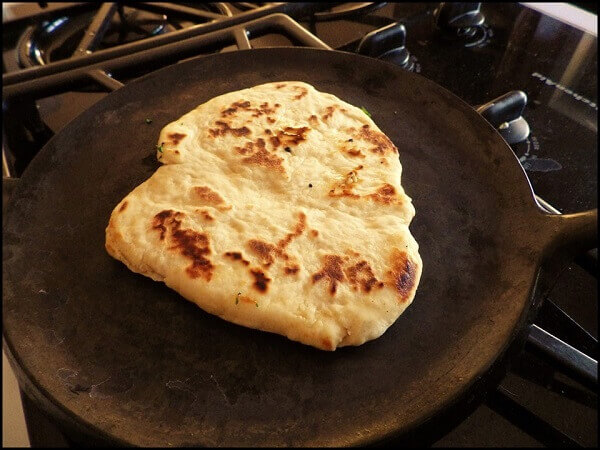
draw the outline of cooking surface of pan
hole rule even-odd
[[[466,104],[434,83],[388,64],[352,54],[310,49],[276,48],[213,55],[168,67],[119,89],[89,109],[54,137],[31,163],[12,198],[4,224],[3,265],[4,342],[24,383],[70,419],[102,436],[137,445],[346,445],[373,442],[410,430],[465,393],[506,348],[527,313],[541,250],[553,234],[537,211],[528,182],[515,156],[496,132]],[[374,121],[398,147],[403,168],[402,183],[415,205],[416,216],[410,228],[420,246],[424,269],[414,303],[382,337],[358,347],[323,352],[288,340],[280,336],[236,326],[204,312],[162,284],[133,273],[104,250],[104,231],[114,205],[158,168],[154,147],[161,128],[200,104],[221,94],[269,81],[301,80],[371,112]]]

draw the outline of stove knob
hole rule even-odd
[[[485,18],[480,11],[481,3],[454,3],[441,3],[435,11],[434,15],[437,27],[443,31],[458,36],[468,35],[476,32],[477,28],[483,26]]]
[[[492,125],[496,128],[509,145],[526,140],[530,133],[530,129],[528,124],[522,116],[524,110],[527,103],[527,95],[522,91],[511,91],[483,105],[476,107],[476,111],[480,114]]]
[[[396,22],[378,29],[374,30],[363,37],[358,46],[357,51],[360,54],[373,57],[391,62],[410,71],[414,64],[410,58],[410,54],[405,46],[406,38],[406,29],[404,25]]]

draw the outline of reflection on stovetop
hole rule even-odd
[[[528,98],[523,114],[531,132],[525,140],[510,145],[521,162],[537,194],[564,213],[575,212],[597,207],[597,38],[516,3],[467,4],[466,10],[450,3],[441,8],[438,3],[389,3],[350,14],[341,5],[316,20],[302,20],[301,24],[334,49],[353,52],[359,51],[377,57],[397,51],[390,60],[402,60],[406,68],[432,80],[449,90],[475,108],[511,91],[523,91]],[[523,351],[498,390],[466,420],[434,445],[439,446],[534,446],[578,443],[587,446],[597,445],[597,395],[570,380],[530,351]],[[597,339],[597,279],[573,262],[561,273],[549,295],[551,301],[565,312]],[[16,109],[26,116],[35,107],[43,122],[35,128],[40,140],[46,139],[107,94],[96,90],[69,92],[38,100],[35,106],[24,103]],[[16,46],[24,30],[14,28],[3,33],[3,71],[18,70]],[[152,22],[157,18],[165,29],[143,28],[140,33],[165,33],[172,27],[189,27],[194,21],[175,23],[150,14],[144,18]],[[274,33],[251,41],[255,47],[291,44],[283,35]],[[393,28],[388,37],[374,44],[362,40],[368,33],[387,26]],[[239,8],[228,6],[234,15],[252,5],[238,3]],[[32,143],[29,156],[33,157],[37,149]],[[20,117],[13,117],[12,121],[17,127]],[[220,51],[236,50],[232,45]],[[25,142],[22,136],[11,142]]]

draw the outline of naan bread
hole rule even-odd
[[[265,84],[216,97],[163,128],[160,134],[157,155],[163,166],[122,200],[113,211],[106,232],[106,251],[133,271],[162,282],[209,313],[240,325],[276,333],[323,350],[335,350],[338,346],[358,345],[381,336],[408,306],[415,294],[423,267],[417,245],[408,228],[416,211],[400,184],[401,167],[397,148],[362,110],[298,81]]]

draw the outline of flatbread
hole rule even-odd
[[[114,207],[106,232],[106,250],[130,269],[165,284],[206,311],[237,324],[278,334],[324,350],[334,350],[339,346],[358,345],[381,336],[413,300],[423,268],[417,245],[408,228],[416,210],[400,184],[401,168],[398,149],[362,110],[302,82],[290,81],[265,84],[215,97],[163,128],[158,141],[157,157],[164,165]]]

